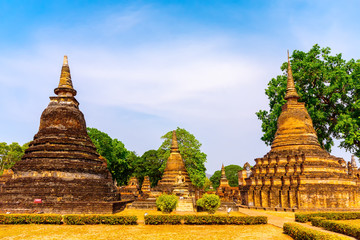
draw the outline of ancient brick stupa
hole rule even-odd
[[[170,151],[170,155],[167,161],[165,169],[161,180],[160,180],[156,189],[162,191],[162,192],[173,193],[181,195],[181,191],[186,195],[193,191],[194,188],[188,174],[183,160],[179,150],[175,129],[172,135],[172,141]]]
[[[225,173],[225,168],[223,164],[222,163],[221,174],[220,183],[218,188],[216,189],[216,193],[220,198],[222,202],[233,202],[238,200],[239,196],[239,191],[238,187],[231,187]]]
[[[101,159],[86,131],[86,125],[84,116],[78,107],[79,103],[75,98],[76,92],[73,87],[67,58],[65,55],[59,85],[54,91],[57,96],[51,97],[49,105],[42,113],[39,130],[20,161],[12,168],[14,175],[3,187],[0,197],[0,210],[8,212],[34,212],[57,213],[112,213],[114,204],[118,199],[112,179],[105,162]]]
[[[316,133],[313,127],[312,121],[305,107],[305,103],[298,102],[299,96],[296,91],[291,70],[290,62],[288,59],[288,71],[287,90],[285,98],[286,102],[282,108],[282,112],[279,117],[277,131],[271,147],[271,151],[261,158],[255,159],[256,163],[249,174],[246,169],[239,173],[239,179],[242,203],[251,207],[301,209],[311,210],[324,209],[338,209],[359,208],[360,201],[358,179],[354,173],[358,170],[353,171],[351,164],[347,167],[345,161],[341,158],[335,157],[331,155],[320,146]]]
[[[225,173],[225,168],[223,164],[222,163],[221,174],[220,183],[219,188],[222,189],[220,188],[225,188],[230,187],[228,180]]]

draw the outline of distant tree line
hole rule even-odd
[[[12,167],[17,161],[21,160],[22,156],[24,155],[25,151],[28,147],[28,143],[25,144],[21,146],[16,142],[10,143],[12,144],[8,144],[5,142],[0,142],[0,175],[2,175],[4,169],[8,169]]]
[[[98,153],[106,159],[108,164],[108,167],[113,177],[117,181],[118,185],[126,185],[130,177],[134,176],[138,178],[141,185],[145,176],[149,176],[152,187],[156,186],[158,181],[160,180],[165,168],[167,160],[170,155],[170,149],[172,136],[172,132],[170,131],[160,138],[165,139],[157,150],[147,150],[142,156],[138,156],[135,152],[127,150],[122,142],[117,139],[112,139],[109,135],[94,128],[87,128],[88,133],[97,149]],[[180,153],[184,160],[185,165],[193,184],[200,189],[204,186],[206,178],[205,171],[206,154],[200,151],[201,144],[193,135],[184,129],[177,127],[176,132]]]

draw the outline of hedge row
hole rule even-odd
[[[357,239],[360,239],[360,227],[358,226],[345,223],[340,223],[330,220],[326,220],[325,218],[321,218],[316,217],[312,218],[311,222],[313,226],[321,227],[327,230],[340,233],[353,237]]]
[[[181,224],[181,220],[182,220],[184,216],[178,215],[148,215],[144,217],[145,223],[145,224],[152,225],[163,225],[161,224],[176,225]]]
[[[267,217],[263,216],[231,216],[209,215],[200,216],[198,215],[146,215],[145,218],[145,224],[153,225],[168,224],[174,225],[177,224],[182,224],[182,223],[190,225],[230,225],[244,225],[267,224]]]
[[[62,224],[62,223],[70,225],[100,224],[121,225],[132,225],[137,224],[137,216],[128,216],[106,215],[49,215],[43,214],[39,215],[35,214],[0,214],[0,224]]]
[[[191,215],[185,215],[184,218],[184,224],[195,225],[210,225],[214,224],[219,225],[230,225],[228,224],[235,225],[250,225],[263,224],[267,224],[267,217],[263,216],[229,216],[207,215],[203,216]]]
[[[0,214],[0,224],[61,224],[62,222],[62,216],[60,215],[47,215],[43,214],[39,215],[31,214]]]
[[[64,215],[64,223],[70,225],[86,225],[99,224],[120,225],[136,225],[137,223],[137,217],[135,216],[128,216],[106,215]]]
[[[321,217],[325,218],[329,220],[343,220],[360,219],[360,212],[318,212],[316,213],[296,213],[295,216],[295,221],[300,222],[307,222],[311,221],[311,218],[316,217]]]
[[[300,225],[295,223],[285,223],[283,227],[284,233],[296,240],[344,240],[348,240],[348,238],[346,237],[338,236],[334,234],[327,233],[311,229]]]

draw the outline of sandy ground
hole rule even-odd
[[[145,211],[149,214],[163,214],[153,210],[146,211],[142,210],[127,210],[117,214],[120,215],[134,215],[138,216],[139,225],[130,226],[92,225],[79,226],[59,225],[0,225],[0,239],[32,239],[36,240],[65,239],[75,240],[76,239],[119,239],[123,240],[134,239],[148,240],[161,239],[189,239],[193,240],[204,239],[225,239],[223,240],[242,239],[252,240],[259,239],[293,239],[284,234],[282,229],[269,224],[263,225],[247,225],[243,226],[223,225],[196,226],[184,225],[171,225],[151,226],[143,224]],[[235,216],[245,215],[238,212],[231,212],[230,215]],[[223,211],[215,214],[226,215]],[[175,213],[178,214],[195,214],[193,213]],[[197,213],[205,216],[208,213]]]
[[[250,240],[261,239],[293,239],[283,233],[282,229],[271,225],[253,225],[243,226],[221,225],[199,226],[178,225],[174,226],[170,225],[155,226],[143,225],[142,224],[135,226],[120,226],[98,225],[74,226],[60,225],[62,226],[48,225],[4,225],[0,226],[0,239],[37,239],[41,240],[58,239],[128,239],[141,239],[145,240],[162,239],[189,239],[193,240],[202,239],[246,239]]]

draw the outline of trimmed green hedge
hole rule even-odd
[[[62,222],[62,216],[60,215],[52,215],[40,214],[42,215],[34,214],[0,214],[0,224],[61,224]]]
[[[184,218],[184,224],[195,225],[213,225],[211,224],[222,225],[228,224],[237,225],[250,225],[263,224],[267,224],[267,217],[263,216],[232,216],[210,215],[203,216],[195,215],[185,215]]]
[[[295,221],[300,222],[307,222],[311,221],[311,218],[316,217],[321,217],[325,218],[329,220],[343,220],[360,219],[360,212],[317,212],[315,213],[296,213],[295,216]]]
[[[327,230],[340,233],[343,234],[353,237],[357,238],[355,239],[360,239],[360,227],[353,225],[345,223],[342,223],[336,222],[332,220],[327,220],[323,218],[319,218],[315,217],[311,219],[311,222],[313,226],[321,227]]]
[[[64,215],[64,223],[68,225],[86,225],[99,224],[120,225],[136,225],[137,223],[137,217],[135,216],[129,216],[107,215]]]
[[[107,215],[57,215],[35,214],[0,214],[0,224],[60,224],[64,223],[70,225],[100,224],[119,225],[133,225],[137,224],[137,216],[129,216]]]
[[[223,225],[227,224],[238,225],[248,225],[263,224],[267,224],[267,217],[263,216],[232,216],[210,215],[201,215],[203,216],[195,215],[146,215],[145,218],[145,224],[154,225],[167,224],[172,225],[181,224],[183,223],[189,225]]]
[[[148,215],[144,217],[145,220],[145,224],[152,225],[160,225],[164,224],[175,225],[181,224],[181,220],[183,219],[183,216],[179,215]]]
[[[284,232],[291,237],[296,240],[344,240],[348,240],[348,238],[335,235],[336,234],[331,234],[311,229],[300,225],[295,223],[285,223],[283,227]]]

